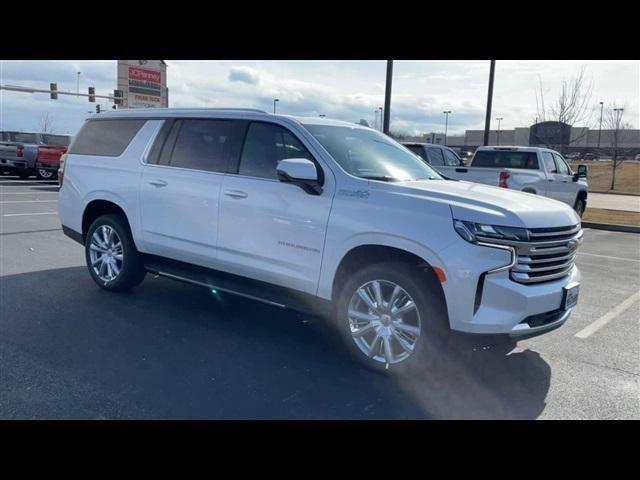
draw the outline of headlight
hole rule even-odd
[[[529,240],[527,230],[523,228],[490,225],[454,219],[454,227],[458,234],[464,239],[473,243],[485,241],[489,242],[493,239],[510,241],[521,241],[525,242]]]

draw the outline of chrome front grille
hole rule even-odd
[[[511,277],[514,281],[524,284],[535,284],[559,279],[570,273],[575,263],[577,249],[582,242],[583,233],[580,224],[565,227],[547,228],[535,228],[527,230],[529,241],[491,240],[491,242],[514,247],[516,255],[515,263],[511,270]]]

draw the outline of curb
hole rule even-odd
[[[602,230],[631,233],[636,233],[640,234],[640,227],[621,225],[600,223],[582,222],[581,224],[583,228],[588,228]]]
[[[588,193],[593,193],[611,195],[635,196],[637,197],[640,196],[640,194],[634,193],[615,192],[613,191],[588,191]]]

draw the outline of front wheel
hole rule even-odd
[[[101,288],[111,291],[126,291],[136,286],[142,282],[146,273],[141,257],[134,244],[129,227],[123,216],[112,214],[98,217],[90,227],[87,234],[85,244],[85,255],[88,268],[93,279]]]
[[[578,199],[575,204],[574,209],[579,216],[581,218],[582,218],[586,208],[586,203],[584,199]]]
[[[444,303],[434,292],[435,285],[425,280],[426,275],[417,267],[405,263],[391,262],[368,266],[355,273],[345,284],[338,299],[336,321],[340,335],[355,358],[371,369],[382,372],[401,373],[418,363],[427,369],[430,360],[442,355],[447,347],[447,335],[449,330]]]

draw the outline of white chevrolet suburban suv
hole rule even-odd
[[[521,337],[547,332],[566,322],[577,302],[580,275],[575,265],[576,250],[582,240],[581,220],[572,208],[554,200],[483,185],[445,179],[406,148],[371,128],[323,118],[296,118],[247,109],[152,109],[109,112],[88,118],[61,162],[59,212],[64,233],[84,245],[89,273],[100,287],[113,291],[128,290],[142,282],[147,272],[283,307],[320,312],[331,318],[351,352],[371,368],[397,372],[432,359],[456,338]]]

